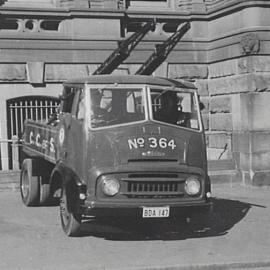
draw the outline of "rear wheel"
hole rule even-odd
[[[37,206],[39,203],[39,177],[37,176],[33,176],[32,171],[33,164],[33,160],[31,159],[25,159],[22,164],[22,167],[20,177],[20,190],[23,203],[27,206]]]
[[[49,203],[50,199],[51,195],[50,197],[50,184],[44,183],[43,185],[42,180],[43,179],[40,179],[39,190],[40,196],[39,201],[40,205],[47,205]]]
[[[61,193],[60,204],[60,215],[62,228],[66,235],[71,236],[79,236],[80,232],[81,219],[81,215],[79,214],[73,213],[68,210],[68,205],[66,189],[64,188],[63,188]]]

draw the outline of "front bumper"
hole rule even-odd
[[[170,207],[170,216],[188,216],[195,212],[203,212],[208,211],[211,207],[211,202],[206,193],[211,193],[209,178],[201,168],[195,168],[184,165],[174,166],[162,163],[157,166],[156,163],[151,165],[147,163],[138,167],[130,166],[125,169],[121,168],[113,172],[105,169],[93,178],[97,179],[95,188],[92,188],[92,192],[89,192],[86,201],[80,207],[79,212],[84,215],[95,216],[134,216],[141,217],[143,212],[143,207]],[[116,178],[120,184],[120,190],[118,194],[111,197],[103,194],[101,176],[111,177]],[[199,194],[192,196],[187,194],[185,190],[185,183],[186,179],[193,175],[197,176],[201,181],[201,189]]]
[[[169,217],[188,217],[192,216],[197,213],[201,214],[210,212],[212,208],[212,204],[211,200],[207,200],[207,201],[179,203],[157,203],[159,204],[149,202],[140,204],[126,204],[124,205],[120,203],[115,203],[111,204],[100,202],[88,202],[80,208],[80,213],[85,216],[106,217],[132,216],[138,218],[142,217],[143,207],[160,207],[169,206],[170,210],[170,214]]]

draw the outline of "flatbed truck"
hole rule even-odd
[[[22,201],[27,206],[43,205],[59,199],[61,224],[64,232],[69,236],[78,236],[82,221],[87,218],[131,216],[135,219],[161,219],[180,216],[189,217],[210,213],[211,205],[211,187],[207,169],[206,146],[198,94],[193,83],[185,81],[149,76],[148,72],[153,73],[152,60],[157,63],[157,58],[168,55],[167,44],[154,53],[143,68],[135,75],[122,76],[106,74],[111,72],[110,65],[117,66],[117,57],[124,58],[119,52],[108,59],[108,66],[104,65],[93,75],[85,78],[71,79],[63,84],[60,112],[52,117],[49,122],[26,120],[23,135],[20,186]],[[147,29],[143,28],[144,33],[150,29],[151,23]],[[188,29],[187,24],[180,35]],[[175,34],[172,42],[176,43]]]

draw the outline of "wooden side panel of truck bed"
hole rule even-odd
[[[57,149],[56,144],[58,136],[58,131],[57,127],[51,126],[43,122],[39,122],[31,120],[26,120],[24,133],[23,140],[23,151],[28,155],[32,157],[38,157],[43,158],[48,161],[55,164],[57,155]]]

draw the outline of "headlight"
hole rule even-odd
[[[119,181],[117,179],[111,178],[105,178],[105,176],[102,180],[102,189],[104,193],[105,194],[109,196],[113,196],[117,194],[119,192],[120,186]]]
[[[193,176],[192,176],[188,178],[187,179],[185,183],[185,190],[187,194],[191,196],[195,196],[195,195],[199,194],[200,190],[201,190],[201,186],[200,182],[197,177]]]

